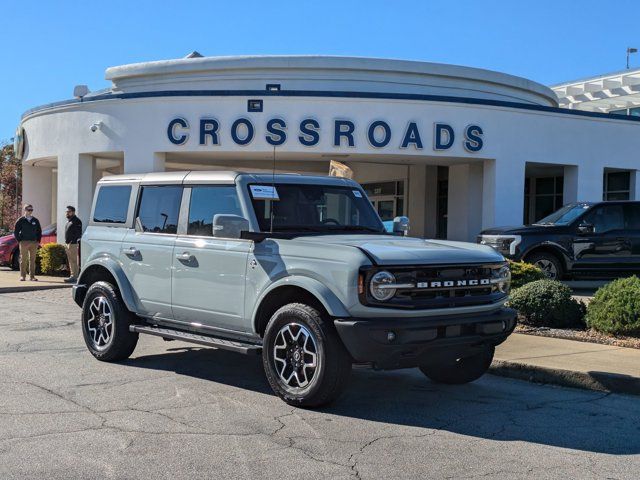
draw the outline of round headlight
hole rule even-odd
[[[497,272],[497,286],[500,292],[507,294],[509,293],[510,289],[511,276],[510,269],[508,265],[503,265]]]
[[[387,271],[380,271],[373,276],[370,283],[370,290],[372,297],[379,301],[385,301],[391,299],[396,294],[396,288],[389,288],[390,285],[395,283],[395,276]]]

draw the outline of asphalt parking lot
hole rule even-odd
[[[640,467],[640,402],[639,398],[545,386],[490,376],[467,386],[448,387],[432,384],[416,370],[385,372],[354,370],[349,391],[335,404],[318,412],[291,408],[272,395],[264,378],[259,359],[142,336],[133,358],[122,364],[105,364],[94,360],[85,349],[80,332],[79,309],[71,302],[69,290],[51,290],[0,295],[0,478],[280,478],[536,478],[637,478]]]

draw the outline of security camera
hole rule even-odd
[[[101,129],[103,124],[100,120],[99,122],[93,123],[90,128],[91,131],[94,132]]]

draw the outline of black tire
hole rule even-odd
[[[108,362],[114,362],[126,359],[133,353],[138,341],[138,333],[130,332],[129,327],[136,317],[127,309],[116,288],[109,283],[101,281],[91,285],[85,297],[82,308],[82,330],[84,339],[88,349],[97,360]]]
[[[465,384],[476,380],[486,373],[490,366],[493,359],[495,347],[490,345],[480,352],[470,356],[461,358],[451,362],[444,362],[425,365],[419,367],[422,372],[433,381],[437,383],[450,384]]]
[[[11,259],[10,268],[15,271],[19,270],[20,268],[20,255],[18,247],[12,254]]]
[[[533,253],[526,258],[526,262],[539,266],[549,279],[556,280],[561,280],[564,275],[564,268],[562,263],[556,255],[546,252],[542,252],[538,253]]]
[[[318,407],[330,403],[340,395],[348,382],[351,370],[351,359],[331,322],[323,317],[318,310],[304,304],[293,303],[281,307],[271,318],[265,330],[262,355],[264,368],[267,379],[274,393],[290,405],[298,407]],[[284,357],[277,361],[273,355],[277,348],[277,357]],[[284,381],[284,376],[289,377],[290,383]],[[315,357],[310,353],[315,351]]]

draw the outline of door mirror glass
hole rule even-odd
[[[396,235],[407,235],[409,231],[409,218],[405,216],[399,216],[394,218],[393,223],[393,233]]]
[[[590,234],[594,233],[594,226],[591,224],[587,223],[583,223],[578,226],[578,232],[582,234]]]
[[[217,214],[213,216],[212,227],[212,236],[219,238],[230,238],[237,239],[241,237],[241,232],[249,230],[249,223],[247,219],[238,215],[232,214]]]

